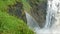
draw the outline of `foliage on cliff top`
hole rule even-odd
[[[6,6],[16,4],[16,2],[20,2],[23,3],[23,9],[26,10],[26,11],[30,10],[30,6],[26,0],[0,0],[0,8],[3,12],[4,9],[5,11],[9,8]],[[28,9],[28,10],[27,10],[27,9]]]
[[[5,11],[7,11],[8,7],[8,5],[12,5],[16,3],[16,1],[19,1],[17,0],[0,0],[0,10]]]

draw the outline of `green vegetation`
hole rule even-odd
[[[20,19],[14,18],[16,17],[11,16],[4,12],[0,11],[0,34],[34,34],[34,32],[30,30],[29,29],[25,23]]]
[[[24,10],[28,12],[29,10],[30,12],[31,7],[29,3],[28,4],[27,0],[22,0]]]
[[[28,27],[22,20],[10,15],[7,13],[8,9],[8,5],[12,5],[16,3],[16,1],[22,2],[18,0],[0,0],[0,34],[34,34],[34,32],[28,28]]]
[[[0,0],[0,10],[5,11],[7,11],[8,7],[8,5],[12,5],[16,3],[16,1],[19,1],[17,0]]]

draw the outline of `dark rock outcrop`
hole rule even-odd
[[[9,14],[17,17],[18,18],[23,19],[26,23],[26,18],[25,13],[23,9],[23,5],[22,2],[15,2],[17,3],[13,5],[9,5],[9,10],[8,8],[9,11],[8,12]]]
[[[36,0],[29,0],[29,3],[31,6],[32,7],[30,12],[31,16],[35,17],[34,18],[38,23],[41,28],[43,28],[45,24],[46,16],[46,12],[47,4],[47,0],[40,0],[42,1]]]

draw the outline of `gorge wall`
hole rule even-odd
[[[43,28],[45,24],[46,16],[46,12],[47,4],[47,0],[39,0],[41,1],[37,0],[29,0],[29,3],[32,8],[31,9],[30,13],[33,18],[34,16],[34,18],[37,22],[41,28]]]

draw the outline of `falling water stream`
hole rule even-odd
[[[60,34],[60,0],[48,0],[47,6],[48,4],[47,9],[46,22],[45,27],[41,29],[40,28],[38,24],[35,19],[31,16],[29,16],[31,15],[26,12],[27,24],[30,28],[35,29],[33,30],[37,33],[35,34]]]
[[[35,29],[36,28],[40,28],[35,19],[30,15],[26,12],[27,24],[29,27],[30,28]]]

